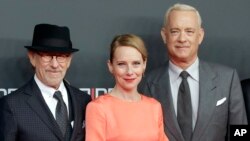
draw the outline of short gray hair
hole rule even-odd
[[[198,19],[198,23],[201,27],[202,21],[202,20],[198,10],[192,6],[185,4],[175,3],[177,4],[175,4],[168,9],[165,14],[164,21],[164,25],[165,27],[168,23],[168,18],[171,12],[175,10],[180,11],[192,11],[196,13]]]

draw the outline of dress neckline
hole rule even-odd
[[[132,101],[124,100],[118,97],[116,97],[108,93],[106,94],[105,95],[117,101],[123,102],[126,103],[139,103],[143,101],[143,95],[142,94],[138,94],[140,95],[140,100],[136,101]]]

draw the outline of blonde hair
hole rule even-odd
[[[192,6],[186,4],[182,4],[179,3],[175,4],[168,9],[165,14],[164,21],[164,25],[165,27],[168,23],[168,18],[171,12],[175,10],[178,11],[192,11],[196,13],[198,19],[198,23],[201,27],[202,23],[202,20],[200,15],[197,9]]]
[[[143,41],[140,37],[133,34],[122,34],[124,35],[119,35],[115,36],[111,43],[110,48],[110,62],[112,63],[115,51],[118,47],[123,46],[128,46],[134,48],[140,52],[142,56],[144,62],[145,61],[146,61],[148,56],[147,51],[146,49]]]

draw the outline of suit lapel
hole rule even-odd
[[[169,75],[168,70],[168,63],[166,68],[165,66],[161,71],[160,76],[156,81],[155,84],[156,82],[155,94],[158,95],[157,98],[160,101],[163,108],[164,125],[167,127],[168,132],[171,132],[171,135],[175,137],[177,141],[178,140],[183,140],[182,138],[181,131],[179,127],[174,109],[173,103],[171,90],[170,83]]]
[[[210,119],[216,106],[216,75],[210,67],[209,65],[204,62],[200,61],[199,66],[199,105],[197,119],[196,124],[193,135],[193,140],[199,140],[200,135],[204,134],[203,133],[203,132],[209,123],[209,119]]]
[[[79,129],[78,126],[81,126],[81,122],[79,117],[83,116],[78,114],[82,113],[78,107],[79,107],[77,101],[76,97],[75,97],[74,93],[67,82],[66,82],[64,83],[66,88],[68,92],[68,96],[71,97],[68,99],[71,99],[71,106],[70,110],[71,108],[70,112],[71,118],[70,116],[71,121],[74,121],[73,127],[73,131],[71,136],[71,140],[75,138],[77,134],[76,130],[74,129]]]
[[[41,94],[41,92],[38,87],[34,80],[32,79],[29,86],[25,91],[26,94],[30,95],[30,97],[31,98],[27,99],[27,103],[30,107],[37,115],[47,126],[51,131],[53,133],[61,140],[62,140],[62,133],[61,133],[59,128],[52,114],[44,100]]]

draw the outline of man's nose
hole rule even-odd
[[[57,56],[52,56],[52,60],[51,61],[52,67],[57,67],[59,64],[57,60]]]
[[[181,42],[185,42],[186,40],[186,36],[185,32],[181,32],[179,36],[179,41]]]

